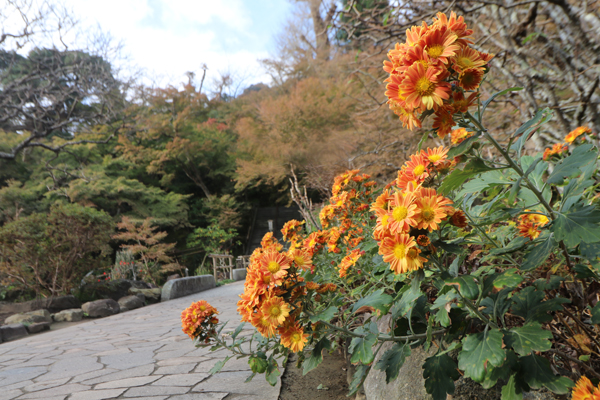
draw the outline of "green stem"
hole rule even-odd
[[[403,342],[410,341],[408,340],[422,339],[427,337],[427,333],[423,333],[421,334],[416,334],[404,336],[380,335],[378,336],[378,340],[382,341]],[[347,335],[353,337],[364,338],[368,335],[361,335],[344,328],[336,326],[324,321],[318,321],[321,323],[336,331],[342,332]],[[446,328],[441,330],[433,331],[432,334],[434,336],[440,335],[447,332]]]

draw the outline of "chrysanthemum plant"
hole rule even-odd
[[[395,180],[382,189],[358,171],[349,171],[336,178],[329,203],[320,211],[322,230],[304,233],[302,223],[293,220],[284,227],[285,248],[270,236],[264,238],[262,247],[254,251],[238,309],[244,321],[256,326],[261,351],[242,350],[247,339],[238,337],[241,327],[214,347],[233,347],[239,356],[249,356],[253,372],[266,372],[268,382],[274,383],[279,372],[277,358],[297,352],[305,373],[319,366],[323,351],[348,344],[348,353],[356,371],[349,391],[357,392],[372,367],[385,372],[387,382],[395,379],[411,349],[421,345],[428,354],[422,369],[426,390],[437,400],[447,399],[461,375],[489,388],[500,384],[503,399],[521,399],[524,392],[544,387],[557,394],[568,394],[578,376],[586,376],[596,383],[600,377],[600,223],[597,137],[584,126],[567,135],[564,143],[538,154],[525,150],[526,141],[553,117],[549,109],[540,110],[503,143],[484,127],[485,109],[496,98],[520,88],[508,89],[483,100],[478,90],[487,73],[492,55],[474,50],[464,19],[439,13],[432,23],[407,30],[407,41],[391,50],[383,68],[390,74],[387,87],[390,107],[409,129],[421,127],[424,117],[435,114],[433,133],[443,139],[449,133],[454,146],[420,150],[405,163]]]

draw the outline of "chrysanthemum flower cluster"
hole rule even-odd
[[[564,155],[568,154],[568,145],[572,145],[578,141],[583,142],[586,140],[586,136],[593,136],[592,131],[589,127],[580,126],[572,131],[566,135],[564,139],[565,143],[558,143],[554,144],[551,148],[546,148],[543,154],[543,160],[548,161],[553,158],[559,158]]]
[[[394,49],[388,52],[389,61],[384,61],[384,69],[389,75],[386,94],[389,106],[399,117],[405,127],[411,130],[421,126],[424,111],[432,110],[435,114],[434,127],[441,138],[449,133],[454,125],[453,113],[465,113],[477,98],[477,92],[467,93],[477,90],[487,70],[487,65],[494,55],[480,52],[471,47],[470,36],[474,30],[468,29],[463,17],[457,17],[453,11],[449,18],[443,13],[438,13],[431,26],[424,23],[420,26],[414,26],[406,31],[406,42],[401,44],[397,43]]]
[[[571,400],[600,400],[600,384],[598,387],[594,387],[591,381],[586,377],[582,376],[577,383],[572,393]]]
[[[308,334],[304,334],[304,329],[296,319],[302,309],[300,298],[306,294],[306,288],[302,284],[304,279],[297,274],[303,269],[309,269],[312,264],[311,256],[293,246],[289,251],[283,251],[283,247],[269,232],[262,240],[261,247],[255,250],[251,257],[244,288],[244,292],[238,302],[238,312],[242,317],[242,321],[251,323],[264,337],[272,337],[279,333],[281,340],[281,344],[295,352],[302,350],[307,341]],[[297,230],[290,225],[286,229],[289,234]]]
[[[519,235],[533,240],[539,236],[541,232],[540,228],[547,224],[549,220],[545,215],[534,213],[528,213],[519,216],[519,224],[516,226],[519,231]],[[531,210],[525,210],[525,212],[531,212]]]
[[[185,309],[181,315],[182,329],[191,339],[198,339],[199,342],[209,343],[211,338],[217,333],[215,328],[219,321],[216,315],[218,314],[217,310],[206,301],[205,300],[201,300],[191,304],[191,306]]]
[[[372,205],[371,210],[377,215],[377,224],[373,234],[374,238],[379,242],[379,253],[383,256],[383,260],[389,263],[393,271],[398,274],[416,270],[422,268],[427,259],[421,256],[422,248],[431,246],[427,233],[440,229],[441,222],[446,221],[458,227],[467,227],[466,219],[462,211],[453,209],[451,200],[438,194],[434,188],[426,187],[427,182],[436,176],[439,170],[452,168],[452,162],[447,159],[448,148],[439,147],[434,149],[427,149],[411,156],[409,161],[404,164],[393,184],[382,193]]]

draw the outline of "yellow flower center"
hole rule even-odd
[[[399,206],[393,209],[392,215],[395,221],[399,222],[404,220],[407,216],[408,215],[408,211],[406,207],[402,206]]]
[[[425,165],[424,167],[421,163],[414,168],[413,173],[415,176],[419,176],[423,174],[425,171]]]
[[[433,209],[431,207],[427,206],[423,208],[421,212],[421,217],[424,221],[428,222],[432,221],[435,217],[435,213]]]
[[[305,262],[304,257],[300,255],[298,255],[294,257],[294,260],[297,265],[303,265]]]
[[[415,91],[422,97],[431,95],[434,91],[435,89],[435,85],[426,77],[421,77],[416,83],[415,87]]]
[[[429,56],[433,58],[437,58],[441,56],[442,55],[444,51],[444,47],[442,45],[438,44],[428,47],[427,52]]]
[[[277,305],[273,305],[269,310],[270,315],[274,317],[281,315],[281,310],[279,306]]]
[[[436,162],[440,160],[441,158],[442,157],[438,154],[433,154],[429,156],[428,159],[431,162]]]
[[[299,332],[294,332],[290,337],[291,342],[296,343],[300,342],[302,338],[302,337]]]
[[[394,246],[394,248],[393,253],[395,258],[398,259],[404,259],[406,256],[406,248],[404,244],[400,243],[399,243]]]
[[[458,64],[462,67],[468,68],[474,65],[474,64],[471,59],[470,59],[466,57],[459,57],[457,60],[457,64]]]
[[[263,283],[266,284],[270,284],[271,278],[271,276],[269,275],[264,275],[262,278]]]
[[[200,311],[205,311],[206,310],[206,306],[202,305],[200,306],[199,307]]]
[[[268,271],[274,274],[280,271],[280,266],[278,262],[274,261],[270,261],[267,266]]]

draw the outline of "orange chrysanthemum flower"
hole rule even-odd
[[[539,228],[539,225],[533,222],[529,221],[526,222],[518,225],[519,233],[521,236],[531,239],[529,240],[533,240],[535,239],[540,235],[541,231]]]
[[[453,126],[457,125],[456,124],[453,119],[452,115],[446,108],[442,107],[435,112],[435,116],[432,128],[436,129],[437,136],[443,139],[447,134],[451,132]]]
[[[265,300],[260,308],[260,311],[269,322],[269,323],[275,327],[279,325],[284,322],[285,318],[289,315],[290,307],[281,297],[273,296],[273,297]]]
[[[467,68],[462,71],[459,75],[458,82],[460,86],[464,89],[468,91],[476,90],[482,82],[484,74],[484,70],[481,68]]]
[[[305,223],[305,221],[298,221],[293,219],[285,223],[281,231],[283,235],[283,239],[286,241],[290,241],[295,240],[302,229],[302,227]]]
[[[438,196],[434,189],[429,189],[423,188],[421,191],[421,196],[417,197],[415,204],[417,205],[415,216],[418,229],[428,229],[430,232],[438,229],[438,225],[447,215],[447,205],[452,203],[450,200],[442,196]]]
[[[416,241],[419,246],[426,247],[431,243],[429,238],[425,235],[419,235]]]
[[[413,270],[418,269],[417,264],[413,258],[409,258],[407,255],[409,251],[416,246],[414,238],[407,234],[403,233],[385,237],[380,244],[379,252],[383,257],[384,262],[390,263],[390,268],[397,274],[404,273]]]
[[[548,161],[554,156],[560,157],[562,154],[568,151],[568,147],[563,143],[558,143],[552,146],[552,148],[548,148],[544,150],[543,156],[543,160]]]
[[[425,46],[425,50],[430,58],[436,59],[445,64],[447,64],[449,58],[455,55],[460,48],[460,46],[455,43],[459,37],[445,26],[440,26],[429,30],[420,42]]]
[[[565,142],[571,144],[580,136],[584,134],[588,134],[592,133],[591,129],[587,127],[581,126],[574,130],[569,133],[565,138]]]
[[[276,251],[280,251],[283,247],[273,235],[273,232],[267,232],[263,237],[261,241],[261,246],[263,250],[272,249]]]
[[[486,62],[481,58],[480,53],[476,50],[469,47],[463,47],[458,51],[452,59],[453,64],[452,67],[456,72],[460,73],[465,70],[471,68],[480,68],[485,66]]]
[[[463,17],[462,16],[458,17],[455,12],[451,12],[449,20],[444,13],[438,11],[437,16],[438,17],[433,19],[434,23],[433,26],[442,26],[446,27],[458,36],[457,43],[462,46],[466,46],[472,43],[469,36],[473,34],[473,29],[468,29]]]
[[[423,35],[427,33],[428,28],[424,22],[422,26],[413,26],[409,29],[406,30],[406,44],[409,46],[414,46],[420,43]]]
[[[311,281],[307,281],[309,282],[306,282],[306,288],[309,290],[317,290],[319,288],[319,284],[315,282]]]
[[[313,265],[312,258],[311,254],[303,248],[297,248],[293,249],[290,249],[288,253],[288,257],[292,260],[296,268],[305,270],[312,269]]]
[[[296,324],[280,332],[281,338],[281,344],[292,351],[297,352],[302,351],[308,340],[309,335],[304,333],[303,329],[297,324]]]
[[[254,313],[251,317],[251,323],[263,337],[271,337],[275,335],[276,326],[272,324],[265,314],[259,310],[258,312]]]
[[[454,144],[459,144],[461,143],[468,138],[473,136],[474,132],[467,131],[465,128],[460,128],[453,130],[451,133],[451,142]]]
[[[458,227],[459,228],[464,228],[468,226],[467,218],[466,217],[462,210],[453,210],[453,211],[450,218],[450,223],[454,226]]]
[[[466,99],[463,91],[454,91],[452,97],[452,105],[451,103],[453,113],[466,113],[470,107],[474,105],[479,95],[479,92],[471,93]]]
[[[339,265],[339,274],[340,278],[346,277],[348,269],[352,266],[355,265],[359,258],[361,257],[362,253],[359,249],[354,249],[347,255],[343,258]]]
[[[391,110],[398,116],[404,127],[410,130],[414,130],[416,128],[421,128],[422,124],[421,120],[417,116],[415,110],[410,110],[402,106],[398,103],[391,100],[388,103]]]
[[[290,266],[290,259],[284,254],[280,253],[274,249],[269,249],[257,258],[257,264],[261,271],[266,274],[271,274],[271,282],[275,284],[280,284],[279,281],[287,274],[287,270]]]
[[[590,380],[587,377],[583,376],[578,380],[574,389],[573,390],[571,400],[596,400],[596,395],[600,396],[600,388],[595,388]]]
[[[408,68],[405,73],[405,77],[400,87],[402,95],[406,97],[405,101],[408,107],[422,110],[422,111],[431,109],[435,110],[443,104],[443,100],[448,100],[451,92],[451,87],[449,83],[444,81],[446,74],[441,70],[431,66],[425,69],[421,63],[416,63]]]
[[[409,230],[411,226],[417,226],[414,217],[415,213],[415,209],[418,207],[414,204],[415,198],[414,194],[397,192],[392,196],[392,200],[390,204],[390,211],[388,212],[389,218],[389,230],[392,234],[401,233]]]
[[[376,213],[376,215],[383,215],[387,213],[390,201],[392,200],[392,196],[389,190],[385,189],[377,198],[371,206],[370,210]]]
[[[218,314],[217,310],[204,300],[200,300],[200,301],[193,303],[181,313],[182,331],[188,335],[191,339],[198,338],[207,342],[209,341],[211,335],[215,334],[214,327],[218,322],[218,319],[214,316]]]
[[[444,162],[447,158],[447,154],[450,149],[443,147],[445,146],[441,146],[433,149],[429,148],[421,151],[421,155],[427,159],[431,165],[436,166]]]

